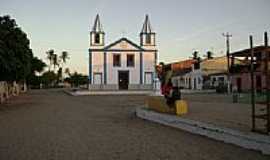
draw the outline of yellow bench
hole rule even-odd
[[[158,112],[165,113],[180,115],[186,114],[188,111],[188,107],[186,101],[182,100],[177,100],[174,105],[171,106],[167,105],[166,100],[164,97],[160,96],[147,96],[145,100],[145,104],[148,108]]]

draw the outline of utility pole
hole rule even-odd
[[[231,92],[231,88],[230,85],[231,81],[230,83],[231,80],[230,75],[230,38],[233,36],[227,32],[225,35],[225,33],[221,34],[224,35],[222,36],[226,38],[226,48],[227,64],[227,76],[228,86],[227,91],[228,89],[228,94],[232,93]]]
[[[251,72],[250,77],[251,75],[251,96],[252,112],[252,131],[255,131],[255,95],[254,80],[254,57],[253,42],[253,38],[250,34],[249,38],[250,44],[250,50],[251,54],[250,52],[251,60],[250,59],[251,63],[251,69],[250,67]]]

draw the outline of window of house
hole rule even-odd
[[[121,58],[120,54],[114,54],[113,57],[113,66],[118,67],[122,66],[121,65]]]
[[[100,43],[100,35],[99,34],[95,34],[95,43],[98,44]]]
[[[146,34],[146,44],[151,44],[151,34]]]
[[[219,76],[218,81],[223,82],[224,82],[224,77],[220,77]]]
[[[134,67],[135,63],[134,56],[135,55],[129,54],[127,56],[127,67]]]

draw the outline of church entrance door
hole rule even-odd
[[[119,89],[122,90],[127,90],[128,89],[129,79],[129,71],[118,71],[118,79]]]

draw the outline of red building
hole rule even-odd
[[[239,51],[235,52],[230,55],[231,61],[231,65],[230,69],[232,86],[233,88],[237,88],[238,92],[247,91],[251,90],[251,49],[246,49]],[[270,48],[268,45],[268,40],[266,32],[265,35],[265,44],[262,46],[256,46],[253,48],[254,58],[254,83],[255,89],[259,92],[267,88],[267,83],[270,83],[270,82],[267,82],[267,69],[269,72],[270,60]],[[244,63],[242,64],[234,64],[235,59],[240,59],[244,61]]]

